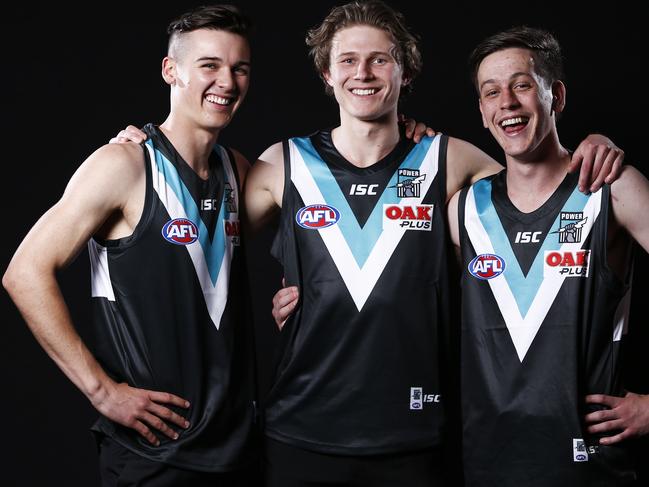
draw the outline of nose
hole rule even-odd
[[[358,63],[357,68],[356,75],[355,73],[354,79],[359,80],[364,80],[371,79],[372,75],[371,66],[369,62],[363,60]]]
[[[234,79],[234,75],[229,67],[225,66],[218,70],[216,78],[216,84],[222,89],[226,90],[230,90],[235,86]]]
[[[501,93],[500,105],[502,109],[512,109],[517,108],[521,105],[518,100],[514,91],[510,89],[504,89]]]

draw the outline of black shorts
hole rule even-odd
[[[266,487],[331,487],[335,486],[356,487],[440,487],[445,485],[441,450],[436,448],[393,454],[358,456],[330,455],[309,451],[267,438],[265,448],[265,467]]]
[[[252,467],[240,471],[217,473],[192,471],[153,461],[136,454],[125,448],[107,436],[98,437],[99,454],[99,467],[102,487],[125,487],[129,486],[148,487],[256,487],[261,485],[259,472]]]

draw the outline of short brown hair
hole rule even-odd
[[[396,49],[392,54],[403,69],[404,77],[411,81],[421,72],[422,61],[421,54],[417,44],[418,38],[407,29],[404,16],[379,0],[371,0],[363,1],[357,0],[341,6],[334,7],[320,25],[308,31],[306,39],[306,44],[310,49],[309,53],[312,58],[318,72],[325,82],[327,93],[332,94],[332,89],[323,78],[323,73],[329,69],[332,38],[339,30],[356,25],[365,25],[375,27],[389,33],[396,45]],[[401,89],[408,92],[412,89],[410,83]]]
[[[470,55],[469,62],[473,84],[479,92],[477,77],[479,66],[484,59],[491,54],[509,48],[522,48],[531,51],[534,62],[535,70],[550,87],[554,81],[560,80],[564,81],[563,59],[560,46],[556,38],[548,31],[541,29],[524,26],[518,26],[494,34],[480,42]]]
[[[206,29],[221,30],[240,35],[250,42],[252,27],[251,20],[237,7],[233,5],[219,4],[213,4],[214,5],[199,6],[181,15],[170,23],[167,29],[169,37],[169,47],[180,34],[191,32],[200,29]]]

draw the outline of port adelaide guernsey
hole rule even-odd
[[[541,207],[530,213],[521,213],[507,197],[506,176],[504,172],[479,181],[461,193],[459,208],[459,223],[462,254],[462,298],[461,361],[464,466],[467,486],[624,486],[634,475],[624,446],[602,446],[588,433],[583,417],[593,410],[584,403],[585,395],[596,393],[622,395],[620,345],[626,331],[630,290],[628,278],[623,282],[607,265],[607,226],[610,209],[610,188],[606,186],[594,194],[584,195],[577,188],[577,175],[568,174],[555,192]]]
[[[333,145],[330,131],[321,131],[309,137],[288,139],[284,145],[285,181],[281,218],[272,253],[283,263],[287,284],[300,286],[300,306],[281,331],[282,351],[277,362],[276,378],[266,403],[266,434],[277,441],[318,452],[348,455],[370,455],[438,446],[443,417],[438,351],[441,329],[448,321],[446,232],[444,218],[447,137],[424,138],[418,145],[404,139],[383,159],[367,168],[356,167],[343,158]]]
[[[144,144],[146,171],[146,193],[142,216],[132,235],[118,240],[89,242],[92,276],[92,292],[96,322],[96,357],[113,379],[140,388],[173,393],[190,401],[190,409],[175,409],[192,423],[187,430],[170,425],[181,435],[176,441],[159,434],[160,446],[152,446],[133,430],[125,428],[102,417],[92,429],[110,436],[123,446],[146,458],[197,471],[226,471],[243,466],[252,458],[249,451],[253,420],[253,386],[250,326],[246,313],[247,285],[239,232],[240,194],[235,160],[229,151],[217,145],[210,157],[210,174],[207,180],[201,179],[185,162],[158,128],[148,124],[144,129],[149,138]]]

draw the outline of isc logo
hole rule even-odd
[[[376,195],[376,189],[378,188],[379,184],[352,184],[350,190],[349,195]]]
[[[180,218],[169,221],[162,227],[162,234],[165,239],[170,242],[177,245],[187,245],[192,243],[198,239],[198,228],[193,222],[187,219]]]
[[[504,272],[505,268],[505,263],[504,259],[494,254],[481,254],[477,256],[469,263],[468,268],[469,272],[476,278],[484,280],[495,278]]]
[[[320,229],[328,227],[335,224],[340,218],[340,213],[336,208],[326,205],[312,205],[301,208],[296,214],[296,221],[301,227],[309,229]]]

